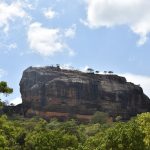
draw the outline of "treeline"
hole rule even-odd
[[[15,118],[9,118],[5,115],[0,116],[0,149],[9,150],[150,150],[150,113],[143,113],[134,118],[127,122],[120,122],[120,121],[112,123],[96,123],[82,124],[78,124],[78,122],[74,120],[70,120],[65,122],[60,122],[54,119],[48,122],[45,120],[37,117],[29,119],[19,116],[15,116]]]

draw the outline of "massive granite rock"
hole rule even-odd
[[[46,118],[57,117],[63,118],[65,119],[71,116],[77,117],[79,119],[88,119],[97,111],[103,111],[108,113],[114,118],[119,115],[123,117],[124,119],[128,119],[138,113],[150,111],[150,101],[148,97],[144,94],[142,89],[139,85],[135,85],[132,83],[127,82],[125,78],[120,76],[111,74],[107,75],[90,73],[85,73],[80,71],[74,70],[65,70],[58,67],[30,67],[25,70],[23,74],[22,78],[20,82],[20,90],[22,97],[24,114],[27,116],[39,115]]]

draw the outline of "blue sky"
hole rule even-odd
[[[10,86],[14,89],[14,93],[8,97],[3,98],[15,103],[21,100],[19,90],[19,82],[21,78],[23,70],[30,66],[42,66],[55,64],[59,64],[64,67],[68,67],[72,66],[77,69],[84,70],[88,67],[91,67],[102,72],[105,70],[111,70],[115,73],[126,77],[128,81],[134,82],[136,84],[140,84],[143,88],[145,93],[150,96],[150,71],[149,66],[150,58],[149,60],[150,52],[150,41],[149,37],[150,31],[150,0],[144,0],[83,0],[32,0],[32,2],[28,0],[0,0],[0,76],[0,80],[7,81]]]

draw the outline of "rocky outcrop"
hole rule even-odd
[[[97,111],[103,111],[109,113],[110,116],[115,117],[119,115],[126,119],[130,118],[130,117],[142,112],[150,111],[150,101],[148,97],[144,94],[141,87],[132,83],[127,82],[125,78],[117,75],[108,75],[89,73],[85,73],[80,71],[74,70],[65,70],[58,67],[28,67],[23,73],[22,78],[20,82],[20,91],[22,96],[23,104],[23,109],[26,116],[39,115],[48,118],[54,117],[67,118],[71,116],[78,117],[79,116],[83,119],[89,118],[93,114]]]

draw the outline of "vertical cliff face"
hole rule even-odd
[[[24,111],[25,115],[41,115],[45,117],[69,117],[70,115],[74,115],[85,118],[91,115],[97,111],[102,111],[107,112],[114,117],[120,115],[127,120],[130,117],[142,112],[150,111],[150,101],[148,97],[144,94],[142,88],[132,83],[128,83],[125,78],[115,75],[101,75],[90,73],[84,73],[79,71],[63,70],[58,67],[30,67],[23,72],[22,78],[20,82],[20,91],[22,96]]]

